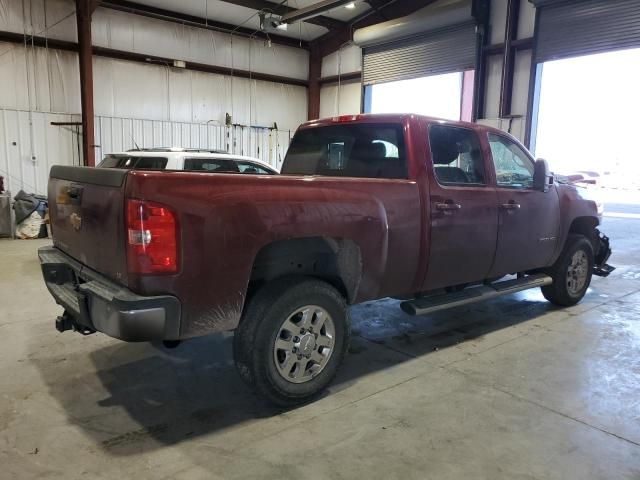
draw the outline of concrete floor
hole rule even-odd
[[[0,478],[121,478],[125,479],[310,478],[436,479],[640,478],[640,220],[606,219],[605,228],[612,236],[618,270],[607,279],[596,278],[583,304],[563,311],[552,307],[535,291],[420,318],[406,317],[391,299],[352,308],[355,337],[347,362],[327,395],[310,405],[284,413],[266,406],[241,383],[231,363],[231,335],[216,335],[191,341],[172,351],[151,344],[125,344],[101,335],[57,334],[52,320],[60,311],[43,287],[35,251],[44,241],[0,241]]]

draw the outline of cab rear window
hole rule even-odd
[[[370,178],[383,178],[398,179],[407,178],[407,169],[402,127],[396,124],[348,124],[317,127],[300,130],[296,133],[287,153],[281,174],[317,175]]]
[[[106,155],[97,167],[104,168],[142,169],[157,170],[161,170],[166,168],[168,159],[165,157],[137,156],[118,155]]]

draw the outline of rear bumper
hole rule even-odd
[[[176,297],[166,295],[149,297],[138,295],[81,264],[53,246],[39,248],[38,253],[46,286],[53,297],[66,311],[75,329],[84,333],[99,331],[112,337],[131,342],[158,340],[179,340],[181,304]]]

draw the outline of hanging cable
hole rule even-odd
[[[25,51],[25,62],[27,81],[28,116],[29,128],[30,159],[34,164],[36,160],[34,145],[33,111],[33,103],[31,97],[31,69],[29,63],[29,52],[27,40],[27,33],[25,0],[22,0],[23,20],[24,45]],[[33,26],[32,5],[30,0],[29,13],[31,32],[33,32]],[[32,43],[31,56],[33,61],[35,62],[35,50]],[[35,85],[36,79],[34,79],[34,94],[35,92]],[[33,39],[33,35],[31,35],[31,39]]]
[[[75,14],[75,10],[74,10],[49,26],[42,30],[37,32],[32,35],[28,35],[24,34],[27,38],[26,42],[27,41],[32,41],[32,37],[38,36],[46,32]],[[5,55],[14,51],[18,47],[14,46],[10,46],[9,48],[0,54],[0,58]]]
[[[52,86],[52,82],[50,60],[50,53],[48,45],[48,34],[47,29],[48,29],[47,6],[47,0],[43,0],[44,18],[44,22],[45,32],[44,36],[45,44],[45,56],[47,67],[48,94],[49,98],[49,110],[52,111],[53,109]]]

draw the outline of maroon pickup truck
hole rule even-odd
[[[414,316],[539,286],[552,303],[566,307],[582,300],[594,274],[605,276],[613,269],[606,262],[611,252],[608,239],[597,230],[601,215],[595,202],[584,197],[584,189],[554,181],[544,160],[536,160],[512,136],[490,127],[409,115],[357,115],[304,123],[295,134],[279,176],[53,166],[48,189],[53,245],[38,252],[46,285],[65,313],[56,320],[56,328],[88,334],[98,331],[126,341],[164,340],[168,345],[213,332],[235,329],[234,354],[240,376],[269,399],[284,406],[309,400],[331,381],[347,350],[351,331],[347,306],[384,297],[400,297],[402,309]]]

